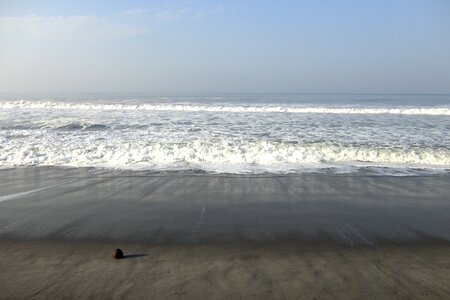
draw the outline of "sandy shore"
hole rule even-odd
[[[98,243],[35,241],[22,242],[1,241],[0,246],[0,288],[2,298],[41,299],[81,298],[176,299],[316,299],[447,299],[450,294],[450,245],[427,245],[387,246],[372,248],[347,248],[327,246],[271,245],[212,245],[154,246],[142,244],[119,244],[130,257],[120,260],[113,260],[110,255],[117,243]]]
[[[290,176],[217,176],[187,174],[147,174],[143,172],[103,171],[88,169],[35,168],[0,170],[0,298],[177,298],[196,299],[201,298],[346,299],[352,298],[393,299],[448,299],[450,292],[450,204],[448,200],[450,176],[446,175],[415,177],[351,176],[311,174]],[[116,246],[122,248],[128,257],[122,260],[112,260],[111,255]]]

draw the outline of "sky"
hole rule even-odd
[[[35,92],[64,93],[68,92],[97,93],[107,92],[160,93],[450,93],[450,0],[394,0],[352,1],[348,0],[222,1],[62,1],[0,0],[0,92],[9,93]]]

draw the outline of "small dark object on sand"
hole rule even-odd
[[[116,259],[122,259],[124,257],[123,253],[121,249],[116,249],[113,254],[113,257]]]

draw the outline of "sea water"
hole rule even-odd
[[[181,171],[248,174],[320,172],[343,173],[365,172],[376,174],[411,175],[450,172],[450,95],[340,95],[320,94],[258,95],[172,95],[166,96],[121,94],[109,95],[0,95],[0,168],[24,166],[56,166],[134,169],[152,171]]]

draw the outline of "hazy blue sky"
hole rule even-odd
[[[335,0],[287,1],[103,1],[40,1],[0,0],[0,92],[204,92],[209,93],[232,92],[322,92],[413,93],[419,92],[450,93],[450,0],[415,0],[339,1]]]

